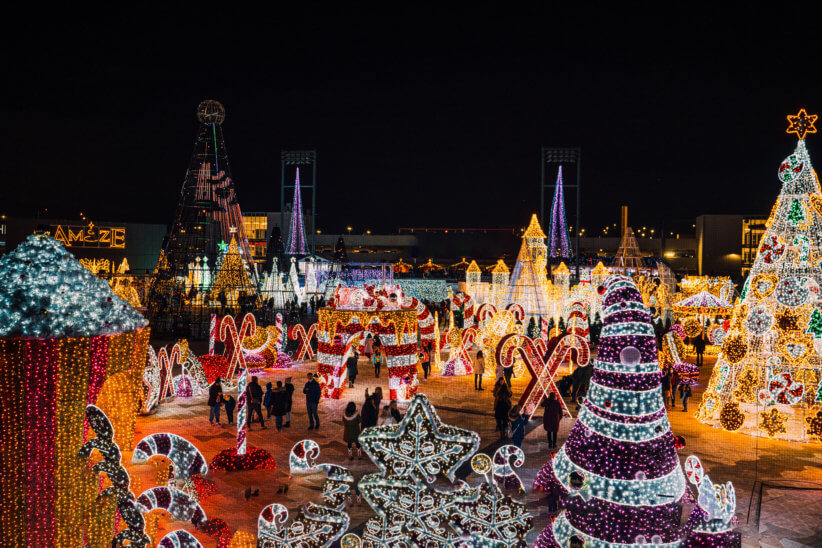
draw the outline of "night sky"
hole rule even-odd
[[[564,15],[534,1],[517,17],[500,13],[487,3],[471,4],[458,13],[408,11],[393,15],[353,16],[340,4],[330,13],[314,3],[299,13],[221,19],[224,14],[159,12],[111,16],[107,24],[78,14],[50,22],[37,17],[13,21],[5,50],[6,96],[3,106],[1,210],[10,215],[33,216],[37,209],[49,208],[48,216],[76,216],[80,211],[97,220],[167,222],[172,218],[197,129],[195,110],[202,98],[218,99],[226,108],[224,131],[241,205],[245,210],[278,210],[281,149],[317,149],[319,158],[318,226],[328,233],[345,229],[395,232],[400,227],[522,227],[539,205],[540,146],[582,146],[583,223],[589,234],[619,220],[619,204],[631,206],[631,225],[688,226],[701,213],[768,213],[779,190],[776,167],[793,149],[796,139],[785,134],[786,115],[803,107],[816,114],[822,111],[820,44],[815,25],[785,12],[744,24],[739,14],[689,8],[644,14],[583,12]],[[822,166],[822,136],[807,138],[812,157]]]

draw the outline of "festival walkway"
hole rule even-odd
[[[738,435],[704,426],[693,418],[702,390],[698,386],[685,414],[680,404],[669,413],[674,433],[685,437],[688,446],[679,452],[682,459],[691,454],[699,455],[714,482],[734,481],[737,495],[737,515],[744,546],[787,547],[822,546],[822,490],[800,490],[772,487],[777,486],[822,488],[822,444],[799,444]],[[274,502],[285,504],[293,516],[298,507],[308,501],[318,501],[324,475],[318,474],[310,478],[288,478],[288,458],[291,447],[300,440],[310,438],[319,443],[322,452],[316,462],[336,463],[349,468],[357,479],[378,469],[368,458],[349,460],[342,438],[342,412],[346,403],[353,400],[360,409],[366,388],[371,392],[379,384],[387,395],[387,377],[374,378],[373,370],[362,359],[355,389],[346,389],[343,399],[323,401],[320,405],[321,429],[309,432],[302,390],[306,372],[315,370],[315,363],[298,364],[292,369],[260,374],[260,384],[292,377],[295,388],[292,426],[277,434],[272,419],[262,431],[256,423],[248,437],[249,443],[267,449],[277,461],[278,471],[210,472],[209,478],[216,482],[219,491],[201,504],[208,516],[223,518],[232,530],[242,530],[255,534],[257,516],[263,507]],[[492,383],[488,382],[481,393],[473,390],[473,377],[443,378],[437,374],[421,384],[420,390],[430,398],[444,422],[476,431],[481,435],[481,451],[492,455],[499,444],[493,413]],[[137,438],[156,432],[174,432],[192,441],[209,460],[221,450],[234,445],[236,430],[227,426],[219,427],[209,425],[206,398],[202,396],[163,403],[156,415],[137,418]],[[523,447],[527,463],[518,471],[527,491],[523,497],[534,515],[534,529],[528,538],[530,546],[549,519],[540,493],[531,490],[532,480],[549,455],[540,419],[531,422]],[[136,493],[155,485],[153,465],[128,465],[135,482],[132,488]],[[351,516],[351,529],[356,532],[373,513],[367,502],[355,503],[347,508]],[[209,546],[213,541],[194,531],[191,525],[161,519],[158,539],[173,529],[186,528]],[[527,377],[514,378],[514,403],[525,386]],[[559,443],[564,442],[573,421],[566,419],[561,424]],[[702,369],[701,387],[705,385],[713,364],[709,361]],[[259,496],[244,500],[246,487],[259,488]],[[288,494],[276,492],[283,483],[289,483]],[[480,478],[470,473],[466,481],[475,482]],[[126,453],[123,460],[129,463],[131,454]]]

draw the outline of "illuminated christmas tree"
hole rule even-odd
[[[299,172],[297,167],[294,191],[294,197],[292,206],[289,239],[287,250],[288,255],[297,255],[301,256],[306,255],[306,238],[301,199]]]
[[[787,132],[796,134],[799,139],[794,152],[779,165],[778,176],[783,186],[769,216],[756,258],[733,312],[730,327],[697,414],[698,419],[713,426],[754,435],[765,435],[804,441],[810,439],[805,418],[815,414],[822,370],[818,351],[822,342],[822,317],[820,295],[822,280],[822,193],[805,144],[805,133],[815,133],[813,123],[817,118],[802,111],[798,115],[787,117],[792,124]]]
[[[572,254],[571,249],[565,212],[564,195],[562,173],[561,165],[559,168],[551,210],[550,220],[549,243],[549,253],[550,257],[568,257]]]
[[[233,237],[223,258],[211,289],[210,295],[211,301],[221,302],[221,294],[225,296],[226,306],[235,308],[239,303],[239,297],[243,295],[256,299],[255,288],[251,281],[246,264],[239,252],[236,241]]]
[[[655,337],[650,315],[635,284],[627,276],[610,276],[605,283],[603,330],[591,384],[584,404],[566,442],[556,455],[543,466],[534,482],[536,487],[565,494],[564,510],[542,533],[536,543],[539,547],[652,545],[679,546],[681,533],[679,525],[679,502],[686,490],[686,481],[679,462],[662,395]]]

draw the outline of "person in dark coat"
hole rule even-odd
[[[293,377],[286,377],[284,387],[286,395],[286,409],[285,422],[284,427],[290,427],[291,415],[293,400],[293,395],[295,388],[291,381]]]
[[[307,374],[308,380],[303,389],[303,393],[305,394],[307,411],[310,425],[308,430],[318,429],[320,425],[318,413],[318,405],[320,401],[322,393],[321,388],[315,377],[311,372]]]
[[[672,369],[671,376],[671,409],[675,409],[676,393],[678,386],[679,388],[679,383],[680,379],[678,373]]]
[[[671,379],[670,374],[668,369],[666,368],[663,372],[661,380],[661,388],[663,399],[664,404],[667,408],[667,402],[670,396],[671,383]]]
[[[224,395],[223,397],[228,424],[234,424],[234,413],[236,406],[236,401],[234,397],[229,395]]]
[[[256,412],[262,429],[266,428],[262,414],[261,408],[263,399],[263,392],[258,382],[257,376],[253,376],[246,390],[249,411],[247,421],[247,427],[250,431],[253,420],[254,413]]]
[[[365,402],[363,404],[361,414],[361,423],[363,429],[369,427],[378,425],[379,412],[375,404],[373,396],[366,396]]]
[[[509,367],[503,367],[503,375],[506,383],[509,389],[511,388],[511,379],[513,375],[514,371],[513,365]]]
[[[579,403],[577,400],[580,395],[587,392],[593,371],[593,367],[589,365],[590,366],[583,366],[577,367],[572,375],[572,382],[573,390],[571,396],[571,401],[575,403]]]
[[[209,422],[213,425],[215,424],[220,425],[220,410],[222,395],[221,379],[218,377],[214,382],[209,389],[209,393],[208,404],[210,408]]]
[[[277,431],[281,431],[283,425],[284,417],[287,411],[287,396],[282,381],[277,381],[276,389],[273,391],[271,409],[275,419],[275,423]]]
[[[507,439],[508,419],[508,415],[511,408],[510,391],[500,392],[500,397],[495,400],[494,412],[497,425],[497,429],[500,433],[500,440]]]
[[[382,388],[378,386],[374,390],[373,394],[371,396],[374,400],[375,407],[379,410],[383,396]],[[366,388],[366,396],[368,394]]]
[[[509,412],[509,419],[511,422],[511,439],[513,444],[521,448],[525,433],[525,429],[527,422],[526,416],[521,412],[518,405],[514,405]]]
[[[398,409],[397,401],[392,399],[389,403],[389,408],[391,416],[392,416],[398,425],[401,422],[403,417],[402,413]]]
[[[546,432],[549,444],[549,448],[556,448],[557,440],[557,435],[559,428],[560,422],[563,416],[562,407],[553,390],[548,396],[548,398],[543,401],[542,405],[545,409],[543,417],[543,427]]]
[[[266,390],[263,401],[263,408],[265,408],[267,412],[267,419],[270,419],[272,415],[272,411],[271,409],[273,394],[274,393],[271,382],[266,383]]]
[[[346,366],[348,371],[349,383],[349,388],[353,387],[355,381],[358,374],[358,354],[356,351],[346,360]]]
[[[683,412],[687,412],[687,406],[688,400],[691,395],[691,389],[690,384],[686,383],[681,383],[679,387],[680,394],[681,398],[681,401],[683,405]]]
[[[343,433],[343,441],[347,443],[348,449],[349,459],[353,460],[353,444],[357,447],[358,458],[362,458],[361,446],[358,439],[361,431],[361,416],[357,411],[355,402],[349,402],[346,407],[343,417],[344,432]]]
[[[696,366],[703,366],[703,361],[704,353],[706,346],[706,342],[703,334],[701,334],[694,338],[693,346],[696,353]]]
[[[430,349],[427,344],[420,350],[420,359],[422,367],[424,374],[424,379],[427,379],[430,373],[430,364],[431,360]]]

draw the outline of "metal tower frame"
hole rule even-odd
[[[295,189],[295,184],[286,182],[285,169],[287,165],[297,167],[310,166],[312,173],[312,180],[310,185],[301,181],[300,185],[301,189],[311,188],[311,212],[312,216],[311,233],[311,256],[315,256],[315,245],[316,223],[317,216],[316,211],[317,157],[317,150],[299,150],[297,151],[281,151],[281,180],[280,203],[280,225],[281,233],[284,229],[284,212],[286,200],[286,189]]]
[[[576,265],[575,272],[577,282],[579,281],[580,275],[579,252],[579,242],[581,226],[580,201],[581,195],[581,147],[541,147],[541,174],[539,219],[542,226],[545,226],[545,188],[552,188],[556,187],[555,179],[550,179],[555,182],[546,184],[546,166],[558,166],[562,164],[575,164],[577,169],[577,177],[574,185],[570,185],[563,182],[563,188],[576,188],[576,203],[575,228],[576,226],[574,256]]]

